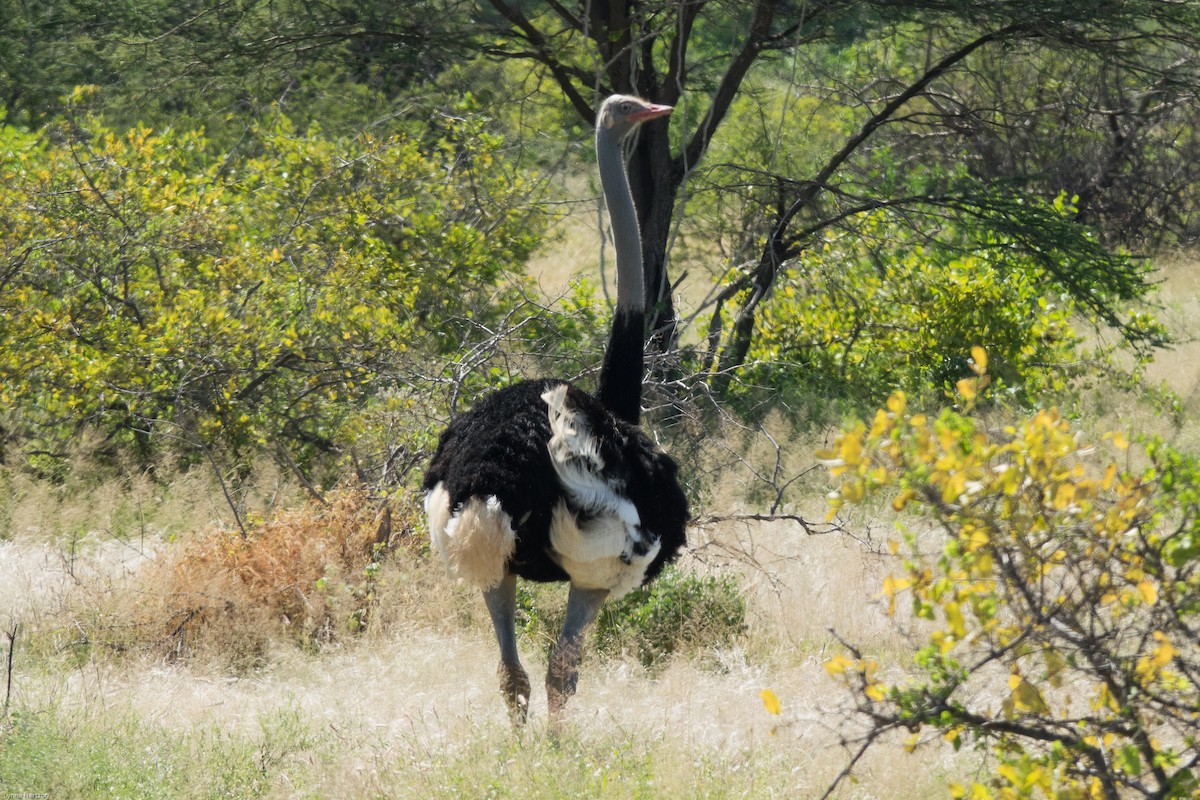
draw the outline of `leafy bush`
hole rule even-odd
[[[729,644],[745,631],[745,604],[733,576],[701,576],[669,566],[655,582],[603,607],[596,625],[597,650],[603,654],[631,653],[636,655],[646,667],[656,665],[675,653],[693,653],[706,648]]]
[[[904,395],[896,394],[870,423],[846,430],[826,455],[840,481],[833,508],[890,492],[895,510],[919,514],[922,521],[894,544],[904,557],[882,586],[892,614],[906,596],[910,615],[925,621],[911,679],[888,684],[874,663],[853,646],[826,665],[853,692],[858,708],[877,732],[907,728],[917,744],[921,728],[931,727],[957,748],[971,742],[991,756],[986,777],[969,785],[951,785],[951,796],[978,798],[1195,798],[1199,790],[1200,739],[1196,726],[1200,686],[1200,459],[1149,440],[1137,452],[1120,433],[1108,437],[1118,457],[1106,458],[1052,409],[1000,429],[988,429],[972,416],[946,411],[935,418],[907,412]],[[933,552],[918,530],[931,527],[941,536],[940,552]],[[964,382],[968,406],[981,379]]]
[[[927,246],[906,240],[884,215],[878,215],[861,230],[829,236],[823,247],[806,253],[782,275],[774,301],[765,306],[744,376],[747,384],[777,387],[787,399],[819,397],[846,400],[857,407],[879,403],[893,391],[904,391],[917,402],[940,399],[943,391],[969,372],[963,355],[973,344],[983,344],[991,354],[997,390],[1025,405],[1049,394],[1061,393],[1084,363],[1073,324],[1082,311],[1066,292],[1055,292],[1040,265],[997,238],[956,249]]]
[[[729,644],[745,631],[745,604],[735,579],[730,575],[700,576],[669,565],[654,582],[604,605],[595,623],[593,640],[596,652],[603,656],[634,655],[647,667],[659,666],[675,653],[690,654],[705,649]],[[565,617],[565,609],[560,592],[545,589],[538,584],[518,583],[518,624],[523,636],[536,642],[539,648],[549,651],[556,640]]]
[[[733,576],[700,576],[670,566],[652,584],[633,591],[616,602],[606,604],[596,622],[596,647],[602,654],[615,655],[625,651],[636,655],[646,667],[651,667],[677,652],[692,652],[732,642],[745,631],[745,603]]]
[[[111,447],[133,447],[144,462],[165,443],[177,452],[229,451],[236,458],[264,448],[287,448],[297,460],[340,447],[339,429],[353,405],[403,381],[403,364],[457,348],[514,307],[502,288],[537,242],[538,217],[519,207],[528,190],[500,159],[500,142],[469,122],[451,123],[438,141],[421,145],[405,137],[334,139],[293,130],[286,118],[249,130],[244,157],[212,152],[198,132],[136,130],[120,135],[93,121],[84,128],[49,129],[39,136],[0,127],[0,278],[0,401],[15,412],[16,434],[34,439],[30,449],[53,455],[84,425],[101,429]]]

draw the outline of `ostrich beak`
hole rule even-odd
[[[672,106],[653,104],[649,104],[647,108],[633,113],[629,115],[628,119],[633,122],[642,122],[653,119],[670,115],[673,110]]]

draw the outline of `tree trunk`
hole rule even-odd
[[[641,231],[649,348],[655,354],[667,353],[674,349],[677,323],[667,266],[667,253],[675,202],[681,177],[673,173],[666,121],[644,125],[631,160],[629,174]]]

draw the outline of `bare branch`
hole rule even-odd
[[[532,57],[549,69],[560,89],[582,119],[589,125],[594,124],[594,108],[577,90],[572,80],[572,70],[561,63],[555,54],[555,50],[545,36],[516,6],[510,5],[501,0],[489,0],[492,6],[520,32],[521,37],[534,48]]]

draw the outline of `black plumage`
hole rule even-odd
[[[586,516],[587,510],[572,499],[557,475],[547,448],[551,433],[546,404],[541,398],[546,391],[564,381],[546,379],[521,382],[489,394],[469,411],[455,418],[442,435],[422,487],[428,492],[441,483],[448,493],[453,513],[473,497],[495,496],[513,521],[517,546],[507,566],[508,571],[527,580],[546,582],[570,580],[554,557],[550,542],[551,517],[555,504],[564,499],[574,514]],[[614,416],[593,396],[568,384],[567,403],[585,417],[600,446],[603,479],[631,500],[638,513],[643,531],[660,542],[660,551],[646,569],[645,580],[653,580],[685,544],[685,527],[688,516],[687,500],[677,480],[677,465],[638,428]]]

